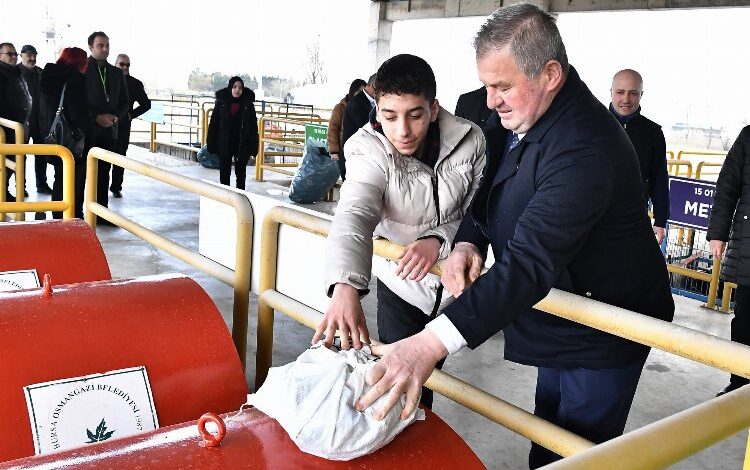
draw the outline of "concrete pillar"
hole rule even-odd
[[[390,57],[390,45],[393,22],[386,20],[387,2],[371,2],[370,8],[368,41],[368,50],[370,57],[370,74],[374,73],[383,62]]]

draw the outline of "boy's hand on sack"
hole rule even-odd
[[[321,322],[315,332],[311,344],[318,342],[325,333],[325,346],[330,348],[337,330],[341,331],[341,347],[345,350],[350,349],[350,336],[351,338],[351,346],[358,350],[362,348],[363,343],[360,337],[364,338],[364,344],[369,344],[370,340],[365,318],[357,289],[347,284],[339,283],[335,285],[331,300]]]
[[[421,388],[430,376],[439,361],[448,355],[448,351],[436,335],[428,328],[417,334],[389,345],[377,344],[371,346],[372,354],[383,357],[367,372],[366,381],[372,388],[358,400],[355,407],[360,412],[366,409],[382,396],[387,394],[387,400],[383,407],[372,415],[378,420],[382,420],[394,406],[400,403],[401,394],[406,394],[406,405],[399,416],[403,420],[407,419],[418,405]]]

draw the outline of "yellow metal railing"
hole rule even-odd
[[[750,387],[745,387],[629,433],[619,438],[586,450],[583,445],[566,447],[558,442],[556,433],[548,434],[549,428],[542,429],[537,423],[512,423],[516,426],[534,428],[533,437],[525,436],[563,456],[576,455],[575,460],[565,459],[547,468],[577,468],[586,469],[641,468],[646,469],[663,468],[750,426]],[[744,377],[750,377],[750,347],[699,331],[667,322],[552,288],[547,297],[535,306],[539,310]],[[275,290],[279,225],[284,224],[320,236],[327,236],[330,221],[290,209],[277,207],[266,215],[262,228],[256,369],[256,387],[263,382],[271,365],[274,309],[305,319],[303,323],[314,328],[320,318],[320,313],[306,307]],[[488,401],[478,400],[472,393],[455,400],[487,417],[493,410]],[[373,247],[376,255],[395,260],[403,248],[383,240],[377,240]],[[435,370],[425,385],[441,394],[443,373]],[[431,272],[439,274],[440,264],[433,266]],[[565,453],[558,451],[559,447],[565,447]]]
[[[22,154],[56,156],[62,159],[63,169],[63,201],[49,201],[27,202],[23,201],[9,202],[4,202],[5,191],[2,192],[3,196],[0,205],[0,214],[15,212],[21,214],[21,218],[15,220],[24,220],[26,212],[37,212],[58,211],[63,212],[63,219],[70,219],[74,217],[74,157],[66,147],[55,145],[2,144],[2,139],[0,134],[0,161],[5,160],[5,155]],[[0,169],[4,181],[4,172]]]
[[[260,118],[258,127],[259,131],[259,149],[256,161],[256,170],[255,179],[260,182],[264,180],[264,170],[271,171],[291,176],[295,174],[293,171],[286,170],[282,168],[296,168],[299,163],[277,163],[265,162],[266,157],[276,157],[281,156],[302,157],[304,149],[304,138],[301,143],[296,137],[287,137],[286,133],[297,135],[304,135],[304,131],[294,131],[271,129],[266,128],[267,124],[284,124],[304,127],[305,124],[318,123],[325,122],[321,117],[308,115],[307,120],[294,119],[290,119],[282,117],[264,116]],[[279,151],[266,151],[265,144],[270,144],[280,146],[283,150]],[[285,150],[287,148],[299,150],[298,152],[289,151]]]
[[[727,152],[711,151],[698,151],[684,150],[680,150],[677,155],[676,159],[681,160],[683,156],[715,156],[726,157]]]
[[[196,139],[196,143],[205,144],[204,135],[206,134],[207,124],[204,108],[193,100],[192,102],[177,103],[163,102],[163,106],[173,109],[184,109],[196,114],[194,116],[183,114],[170,116],[173,117],[182,117],[190,119],[196,118],[197,125],[190,122],[180,122],[172,119],[168,120],[165,119],[164,123],[158,124],[154,122],[150,123],[150,148],[151,152],[157,152],[157,144],[197,153],[201,149],[191,146],[158,138],[159,131],[158,126],[162,125],[167,126],[188,128],[188,131],[183,133],[191,136],[195,135]]]
[[[244,370],[246,363],[248,314],[249,302],[253,223],[253,210],[248,198],[224,186],[210,184],[152,166],[100,148],[92,148],[87,157],[86,222],[96,228],[96,216],[101,217],[119,226],[156,247],[161,249],[207,274],[234,288],[232,336]],[[98,174],[98,160],[102,160],[194,194],[206,197],[234,208],[237,220],[235,270],[230,269],[131,220],[97,203],[96,198]]]
[[[16,202],[22,203],[24,201],[25,173],[25,155],[15,155],[15,162],[7,160],[5,155],[0,156],[0,202],[5,202],[6,196],[8,192],[7,179],[7,169],[15,170],[16,194]],[[2,127],[14,130],[14,144],[25,144],[25,130],[23,124],[0,117],[0,130],[2,139],[0,143],[5,143],[5,133]],[[16,222],[22,220],[26,215],[22,212],[16,212],[15,217]],[[5,214],[3,214],[3,222],[5,219]]]
[[[693,167],[691,162],[687,161],[672,159],[667,160],[668,168],[668,173],[675,176],[684,176],[680,174],[680,167],[685,167],[687,168],[685,177],[690,178],[692,177],[692,169]]]
[[[719,163],[713,162],[702,161],[698,163],[696,170],[696,179],[700,179],[701,178],[702,170],[707,167],[716,167],[720,168],[723,166],[723,162]],[[718,173],[712,173],[712,175],[716,175]]]

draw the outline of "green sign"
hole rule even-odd
[[[327,148],[327,140],[328,128],[326,125],[314,124],[305,124],[305,142],[306,146],[311,143],[316,146],[321,147]]]

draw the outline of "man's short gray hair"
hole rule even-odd
[[[481,27],[474,40],[474,45],[476,52],[476,58],[480,59],[490,53],[501,50],[508,46],[512,55],[521,71],[529,78],[536,78],[549,60],[557,60],[562,66],[563,72],[566,76],[569,68],[566,50],[553,16],[530,4],[519,3],[501,8],[495,11]]]

